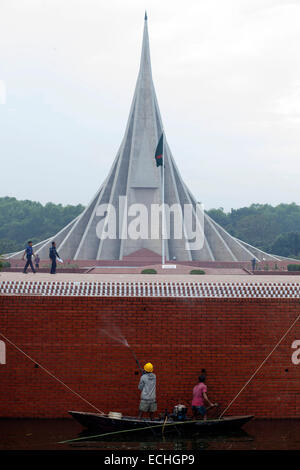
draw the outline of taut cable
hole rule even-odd
[[[246,383],[225,409],[220,415],[219,417],[220,419],[231,406],[238,397],[251,381],[262,367],[283,340],[294,326],[300,318],[300,314],[296,319],[281,338],[279,341],[268,355],[256,370],[254,373]]]
[[[10,344],[29,359],[30,360],[37,365],[49,375],[60,383],[66,388],[86,403],[96,410],[101,414],[104,414],[104,412],[100,410],[94,405],[87,400],[67,385],[60,379],[53,374],[27,354],[20,348],[10,340],[4,335],[1,332],[0,335],[1,336]]]

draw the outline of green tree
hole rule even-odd
[[[273,253],[278,254],[280,253],[282,256],[291,257],[300,257],[300,232],[288,232],[278,235],[274,242],[270,247],[270,251]]]
[[[221,209],[212,209],[206,212],[223,227],[232,235],[250,244],[267,252],[284,256],[295,257],[299,256],[299,252],[297,242],[297,237],[290,233],[300,233],[300,206],[294,203],[289,204],[280,204],[274,207],[268,204],[253,204],[248,207],[244,207],[237,209],[232,209],[227,214]]]
[[[7,197],[2,197],[0,200],[0,252],[5,253],[22,250],[30,238],[35,243],[51,237],[76,217],[83,211],[84,206],[80,205],[74,206],[70,205],[64,206],[60,204],[54,204],[50,202],[44,205],[38,202],[26,200],[20,201],[15,198]]]

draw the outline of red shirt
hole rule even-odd
[[[207,386],[202,382],[198,383],[193,389],[193,395],[192,406],[204,406],[203,392],[204,393],[208,392],[207,391]]]

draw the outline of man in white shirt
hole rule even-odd
[[[150,362],[144,365],[144,373],[141,377],[138,387],[141,392],[141,399],[139,407],[139,418],[141,418],[144,412],[149,412],[150,418],[153,421],[153,413],[157,411],[156,394],[156,376],[153,372],[153,366]]]

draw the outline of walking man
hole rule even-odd
[[[192,405],[193,417],[195,418],[199,415],[205,419],[203,420],[207,420],[206,416],[207,410],[204,405],[205,405],[204,400],[208,403],[210,407],[216,406],[215,404],[211,403],[207,395],[207,387],[205,383],[205,379],[206,379],[205,375],[200,375],[198,379],[199,383],[193,388],[193,396]]]
[[[23,255],[22,259],[24,260],[26,255],[27,260],[25,265],[24,268],[23,273],[27,274],[27,269],[30,264],[30,266],[33,273],[35,273],[36,272],[33,265],[32,260],[32,256],[36,256],[34,252],[33,251],[32,245],[32,241],[28,241],[28,243]]]
[[[141,418],[144,412],[149,412],[150,418],[153,421],[153,413],[157,411],[156,394],[156,376],[153,372],[153,366],[151,363],[147,363],[144,367],[145,373],[141,376],[140,381],[138,387],[141,392],[141,399],[139,407],[139,413],[138,417]]]
[[[56,245],[54,241],[53,240],[52,245],[49,250],[49,258],[50,258],[52,262],[51,269],[50,273],[52,274],[56,274],[56,258],[59,258],[59,255],[56,250]]]

